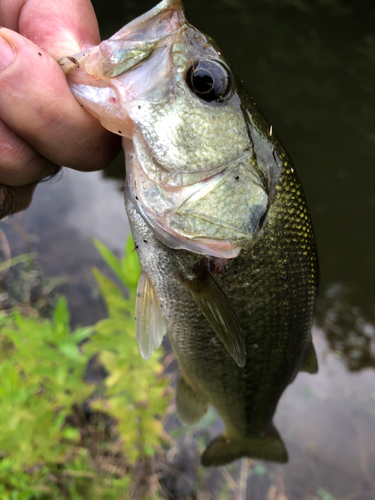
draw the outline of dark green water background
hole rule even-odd
[[[301,374],[282,397],[275,423],[285,439],[291,460],[286,466],[270,465],[250,473],[246,498],[279,500],[342,499],[370,500],[375,498],[375,173],[375,2],[371,0],[185,0],[185,9],[189,22],[215,39],[291,155],[302,182],[311,212],[318,244],[321,270],[321,290],[313,333],[321,370],[317,376]],[[68,281],[65,290],[72,306],[74,322],[91,323],[103,314],[96,297],[89,296],[91,265],[99,262],[91,242],[94,235],[118,252],[129,232],[122,204],[121,181],[111,181],[110,177],[123,178],[123,159],[119,158],[104,174],[66,174],[60,182],[39,187],[33,204],[23,217],[22,223],[26,230],[38,237],[36,244],[46,273],[50,275],[66,274]],[[94,0],[103,38],[107,38],[129,21],[155,5],[152,0]]]

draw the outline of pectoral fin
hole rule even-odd
[[[242,457],[247,457],[281,463],[286,463],[288,460],[288,455],[285,446],[276,429],[273,426],[270,431],[266,436],[257,438],[246,438],[239,440],[233,440],[222,435],[213,440],[208,446],[204,452],[201,458],[202,465],[207,466],[219,466],[224,465]]]
[[[318,364],[317,357],[314,346],[313,345],[312,340],[311,340],[306,352],[305,355],[300,371],[305,372],[312,374],[314,374],[318,372]]]
[[[235,312],[227,296],[224,291],[217,282],[209,269],[205,269],[198,281],[187,280],[186,284],[201,311],[209,322],[223,344],[229,353],[240,367],[244,367],[246,360],[246,348],[242,330]]]
[[[208,407],[208,401],[203,395],[189,384],[180,373],[178,377],[176,391],[176,402],[177,412],[181,422],[187,425],[193,425],[200,421],[207,411]]]
[[[161,312],[159,302],[153,287],[146,274],[142,271],[138,284],[136,302],[136,320],[135,322],[136,336],[143,359],[147,359],[151,356],[155,349],[159,347],[166,332],[166,324]]]

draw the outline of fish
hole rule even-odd
[[[289,459],[286,447],[272,421],[282,393],[300,372],[317,373],[318,364],[310,333],[319,283],[319,269],[316,242],[307,203],[293,163],[275,133],[256,106],[215,41],[188,23],[181,0],[163,0],[152,9],[134,20],[99,45],[58,61],[68,78],[71,90],[81,105],[109,130],[122,136],[126,167],[125,204],[142,270],[137,290],[136,333],[142,356],[149,359],[167,333],[179,364],[179,372],[176,387],[176,406],[180,421],[194,426],[205,414],[211,403],[226,424],[223,433],[210,442],[200,458],[204,466],[225,465],[243,456],[283,463]]]

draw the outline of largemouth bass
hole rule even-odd
[[[72,91],[80,103],[108,129],[122,136],[126,159],[126,207],[142,269],[137,295],[136,332],[142,355],[148,358],[167,332],[180,366],[176,392],[177,411],[182,422],[192,424],[199,422],[211,402],[225,421],[225,432],[210,443],[201,458],[205,466],[224,464],[243,456],[282,462],[287,460],[286,449],[272,421],[280,396],[299,371],[317,372],[317,361],[311,338],[311,326],[318,286],[318,263],[316,246],[309,213],[299,180],[289,157],[213,40],[187,23],[181,0],[164,0],[152,10],[128,24],[112,37],[98,46],[59,61],[69,78]]]

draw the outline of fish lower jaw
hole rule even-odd
[[[228,240],[218,240],[200,237],[196,238],[189,237],[175,231],[152,214],[146,209],[145,209],[135,200],[136,205],[140,214],[146,223],[150,228],[157,239],[170,248],[189,251],[195,253],[223,259],[230,259],[238,256],[242,248],[238,243]]]

